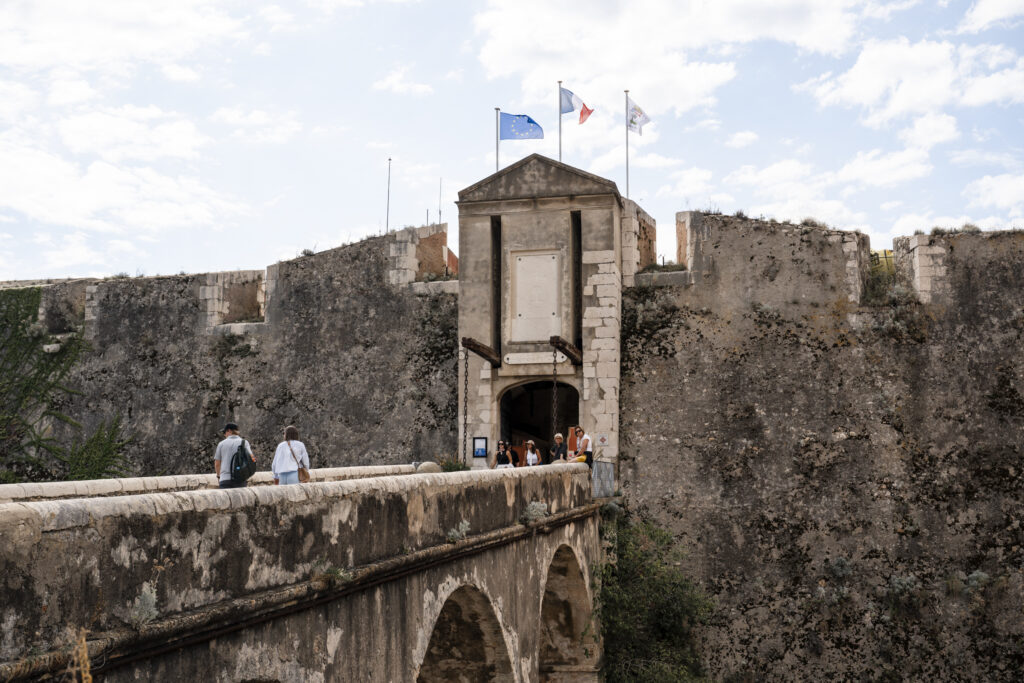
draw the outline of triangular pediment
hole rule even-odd
[[[459,203],[545,197],[558,197],[609,194],[620,195],[614,182],[538,154],[533,154],[459,192]]]

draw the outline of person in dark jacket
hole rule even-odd
[[[549,462],[555,462],[561,460],[565,460],[567,456],[567,446],[561,433],[556,433],[554,436],[554,442],[553,447],[549,450],[550,458]]]

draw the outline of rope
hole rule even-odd
[[[468,431],[468,408],[469,366],[468,360],[469,352],[463,347],[463,373],[464,377],[463,390],[463,428],[462,459],[463,463],[469,464],[467,456],[467,443],[469,438]]]

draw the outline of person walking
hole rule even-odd
[[[525,443],[527,447],[525,457],[527,466],[535,466],[541,464],[541,460],[540,455],[535,446],[535,442],[533,440],[529,440]]]
[[[214,467],[219,483],[219,487],[223,489],[244,487],[248,484],[243,481],[236,481],[232,480],[231,464],[232,458],[242,444],[247,455],[255,461],[255,457],[249,443],[240,436],[238,425],[229,421],[222,430],[223,440],[219,442],[215,450]]]
[[[275,454],[272,465],[272,469],[275,485],[300,484],[299,469],[307,470],[307,478],[310,465],[308,453],[304,444],[299,440],[299,432],[295,426],[288,426],[285,430],[285,440],[278,445]]]
[[[508,449],[506,443],[499,440],[495,457],[495,468],[500,469],[510,468],[514,467],[511,459],[512,455]]]
[[[552,463],[565,460],[567,455],[567,446],[561,433],[556,433],[554,436],[554,446],[550,450],[550,461]]]

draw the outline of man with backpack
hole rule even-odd
[[[238,425],[230,421],[224,427],[222,432],[225,437],[217,446],[215,454],[215,471],[219,479],[219,487],[223,489],[229,488],[246,487],[246,481],[255,470],[255,458],[248,442],[240,437]]]

